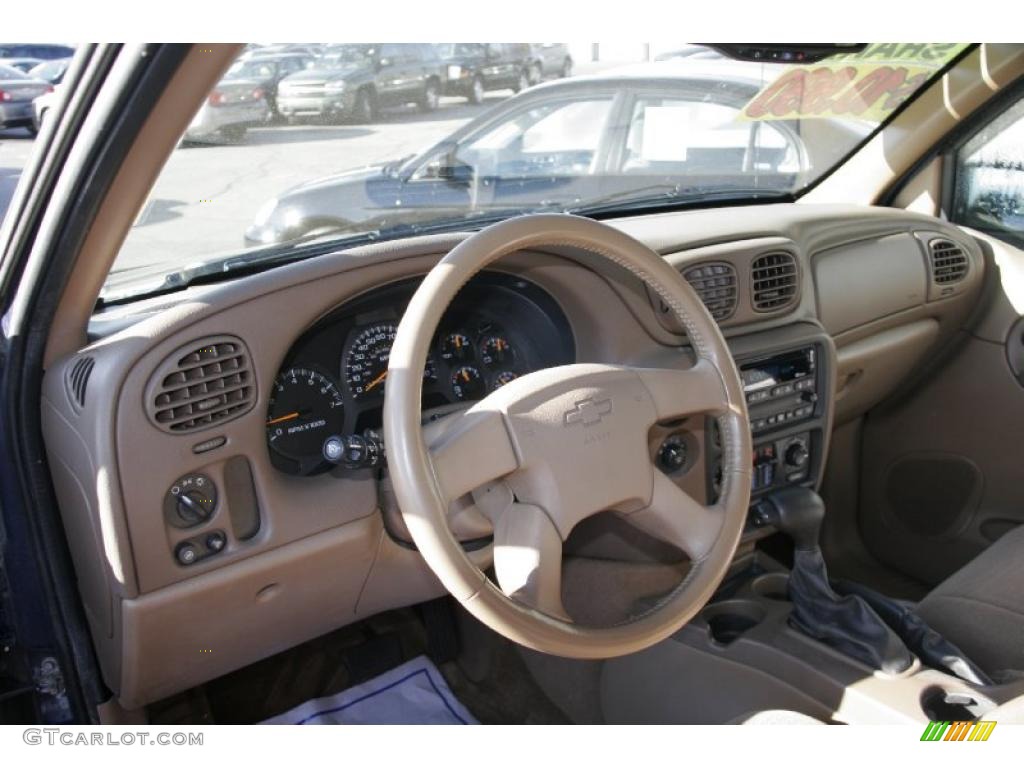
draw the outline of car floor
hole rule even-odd
[[[147,707],[148,722],[160,725],[257,723],[287,711],[310,699],[329,696],[366,681],[421,654],[433,659],[458,699],[484,724],[567,723],[568,719],[543,693],[530,674],[519,653],[506,641],[491,645],[487,665],[473,664],[474,670],[468,675],[460,661],[453,606],[447,598],[417,607],[385,613],[315,639],[190,690]]]

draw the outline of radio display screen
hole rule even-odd
[[[741,366],[740,370],[745,392],[750,392],[774,386],[805,377],[814,372],[815,359],[814,348],[809,348],[779,355],[764,361],[749,363]]]

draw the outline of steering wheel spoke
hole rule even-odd
[[[649,534],[679,548],[693,560],[702,560],[711,549],[720,534],[723,523],[722,511],[717,505],[705,506],[677,486],[673,481],[660,471],[655,468],[652,497],[647,507],[625,515],[626,519]]]
[[[663,420],[692,414],[724,411],[729,400],[720,372],[707,359],[702,359],[690,369],[638,369],[637,372],[651,396],[658,419]]]
[[[425,429],[425,437],[441,492],[449,503],[488,483],[511,473],[518,468],[518,460],[501,412],[487,409],[469,409]]]
[[[557,529],[547,514],[535,505],[514,502],[501,516],[495,528],[494,565],[498,585],[507,596],[560,620],[571,621],[563,606],[561,596],[562,556],[562,539]]]

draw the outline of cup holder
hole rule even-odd
[[[935,721],[974,721],[995,707],[995,703],[973,691],[969,692],[963,691],[951,692],[939,686],[930,686],[922,692],[920,702],[922,710],[929,719]]]
[[[755,578],[751,583],[751,589],[754,594],[771,600],[782,601],[789,601],[788,589],[789,573],[772,573],[764,574]]]
[[[707,622],[711,639],[721,645],[728,645],[762,622],[766,616],[763,608],[752,601],[744,600],[729,600],[708,606],[702,613],[702,617]]]

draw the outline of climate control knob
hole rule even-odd
[[[796,469],[803,468],[808,462],[810,455],[806,443],[802,440],[795,440],[785,449],[785,462],[787,466]]]

